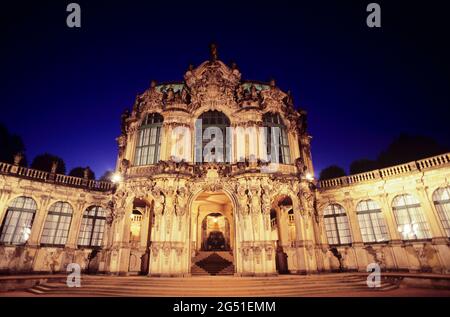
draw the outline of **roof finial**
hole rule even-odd
[[[211,43],[210,46],[210,57],[211,61],[215,62],[218,58],[217,45],[215,43]]]

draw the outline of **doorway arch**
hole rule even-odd
[[[193,194],[188,204],[190,215],[190,249],[191,273],[198,259],[207,257],[209,253],[215,253],[220,255],[233,264],[233,274],[235,269],[234,265],[236,256],[236,227],[234,214],[236,210],[237,203],[235,197],[225,189],[221,189],[216,191],[200,190]],[[223,243],[219,240],[223,238]]]

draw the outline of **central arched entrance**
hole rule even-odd
[[[233,202],[224,191],[213,192],[204,191],[196,195],[191,204],[191,249],[192,253],[191,266],[191,275],[231,275],[235,272],[233,251],[235,243],[235,232],[233,214],[234,211]]]

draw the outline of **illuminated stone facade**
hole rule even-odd
[[[449,227],[449,204],[450,154],[363,174],[319,182],[315,182],[310,149],[310,139],[306,127],[306,112],[295,110],[290,94],[281,91],[273,81],[267,84],[242,81],[240,72],[235,65],[229,67],[217,59],[214,48],[210,59],[196,68],[190,66],[181,83],[157,85],[154,81],[148,90],[138,96],[131,112],[122,115],[122,134],[118,137],[119,153],[115,184],[36,171],[0,162],[0,220],[2,224],[0,254],[0,272],[64,272],[68,263],[79,263],[84,271],[118,274],[147,274],[153,276],[188,276],[194,272],[195,259],[204,252],[211,252],[208,237],[212,231],[221,232],[225,241],[220,245],[222,256],[233,263],[235,275],[271,275],[283,272],[303,274],[332,271],[365,271],[369,263],[377,263],[385,270],[450,272]],[[222,133],[224,141],[211,147],[205,142]],[[212,156],[205,155],[205,149],[212,149]],[[209,126],[219,126],[219,130],[207,130]],[[202,126],[198,126],[198,119],[202,119]]]

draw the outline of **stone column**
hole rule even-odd
[[[417,190],[422,209],[425,214],[425,219],[427,219],[430,226],[430,230],[432,238],[432,242],[431,245],[423,246],[422,252],[426,255],[427,263],[431,268],[434,273],[445,273],[450,271],[450,250],[448,246],[448,239],[443,226],[431,197],[432,193],[428,193],[428,187],[418,185]]]
[[[68,248],[73,249],[77,249],[78,243],[78,238],[82,219],[85,208],[85,203],[82,201],[78,201],[75,209],[72,216],[72,219],[67,240],[65,247]]]
[[[128,203],[124,209],[118,211],[120,214],[114,221],[112,243],[110,250],[110,257],[109,272],[114,274],[127,275],[128,273],[130,252],[129,239],[131,220],[130,216],[132,212],[132,203]]]
[[[293,201],[294,218],[296,231],[296,239],[295,243],[297,263],[297,273],[307,273],[309,270],[309,266],[307,263],[307,258],[306,249],[308,246],[308,239],[306,236],[306,231],[304,222],[302,218],[302,214],[300,212],[300,207],[299,202],[295,201],[299,198],[295,197],[296,198],[291,198]],[[303,210],[303,215],[307,214],[307,210]]]
[[[2,223],[3,225],[4,217],[6,216],[6,212],[8,207],[8,201],[10,196],[10,192],[8,192],[5,190],[0,190],[0,227]]]
[[[425,215],[425,218],[429,224],[431,237],[434,239],[438,239],[447,238],[443,227],[435,210],[435,206],[431,200],[426,187],[421,185],[417,187],[417,192],[421,207],[421,208]]]
[[[358,271],[365,272],[367,267],[368,263],[366,252],[363,241],[358,219],[356,212],[356,205],[353,199],[347,198],[344,202],[345,207],[352,234],[352,246],[355,252],[356,260],[356,266]]]
[[[46,219],[48,209],[50,200],[50,196],[48,196],[42,195],[39,203],[39,207],[35,215],[32,227],[30,236],[28,241],[27,244],[29,247],[38,247],[40,243],[39,241],[40,239],[40,234]]]
[[[395,218],[394,212],[392,208],[390,203],[395,196],[395,194],[391,196],[385,193],[384,193],[379,196],[381,204],[382,211],[385,218],[388,229],[390,236],[390,240],[389,245],[393,262],[393,267],[387,267],[388,270],[409,270],[409,263],[407,259],[407,255],[404,247],[401,235],[398,230],[398,227]]]
[[[170,157],[171,142],[172,128],[170,125],[165,122],[164,122],[161,128],[160,133],[160,142],[161,146],[160,151],[160,160],[168,160]]]

